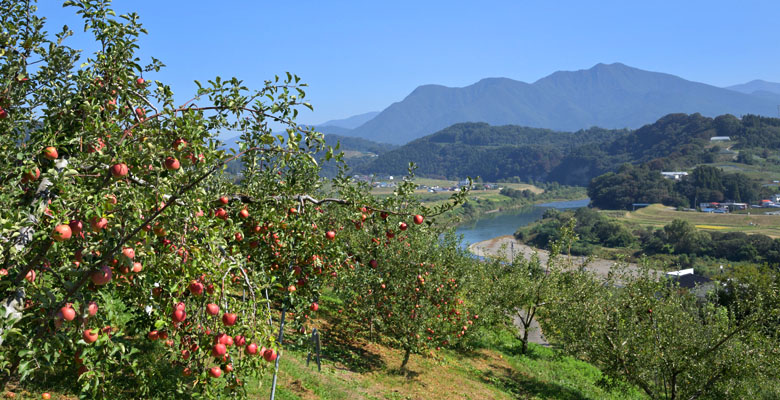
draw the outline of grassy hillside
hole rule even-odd
[[[320,318],[316,323],[321,329],[322,357],[322,371],[318,372],[315,361],[306,366],[307,347],[289,343],[281,358],[276,400],[317,399],[393,400],[410,399],[440,400],[459,399],[483,400],[502,399],[591,399],[595,400],[644,399],[643,395],[635,389],[624,392],[610,392],[598,386],[603,374],[593,366],[565,355],[554,349],[531,344],[528,354],[520,355],[520,343],[508,327],[502,327],[476,332],[472,350],[446,350],[424,355],[411,355],[407,375],[399,372],[403,352],[350,334],[349,324],[335,310],[339,308],[338,300],[326,295],[321,300]],[[73,395],[57,392],[32,383],[21,388],[18,384],[5,392],[15,393],[16,399],[39,399],[42,392],[49,391],[54,399],[77,399]],[[248,382],[246,387],[252,399],[269,399],[272,374],[268,373],[261,381]]]

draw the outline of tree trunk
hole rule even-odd
[[[525,355],[527,350],[528,344],[528,327],[530,324],[526,325],[524,325],[524,330],[523,334],[522,343],[521,354]]]
[[[404,357],[401,365],[400,368],[401,371],[405,371],[406,370],[406,366],[408,362],[410,357],[411,350],[410,348],[406,348],[405,351]]]

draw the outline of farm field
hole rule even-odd
[[[617,211],[606,211],[604,212],[629,226],[653,227],[660,228],[675,219],[683,219],[700,229],[709,230],[742,232],[750,234],[764,234],[773,238],[780,238],[780,215],[771,215],[755,214],[761,210],[752,211],[751,214],[720,214],[682,211],[678,211],[672,208],[658,204],[654,204],[631,212]]]

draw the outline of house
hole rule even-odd
[[[662,176],[667,179],[680,180],[683,176],[688,176],[688,172],[678,171],[673,171],[671,172],[661,172]]]
[[[702,299],[706,297],[708,292],[712,291],[715,287],[715,282],[704,276],[696,274],[694,268],[689,268],[676,271],[667,272],[666,275],[671,281],[676,283],[681,288],[686,289],[695,294],[698,298]]]
[[[714,136],[709,139],[714,142],[717,141],[729,141],[731,140],[729,136]]]
[[[469,185],[469,180],[460,180],[457,185],[458,187],[467,186]]]

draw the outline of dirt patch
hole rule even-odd
[[[502,257],[510,261],[515,258],[522,257],[530,259],[535,253],[542,264],[546,264],[549,258],[549,253],[547,250],[537,249],[527,245],[517,240],[511,235],[497,237],[470,245],[469,249],[472,253],[480,256],[495,257]],[[585,257],[569,256],[562,256],[561,260],[572,268],[579,268],[585,265],[585,270],[596,274],[605,278],[613,268],[617,265],[617,261],[594,258],[589,260]],[[637,270],[638,268],[635,263],[628,263],[628,270]]]

